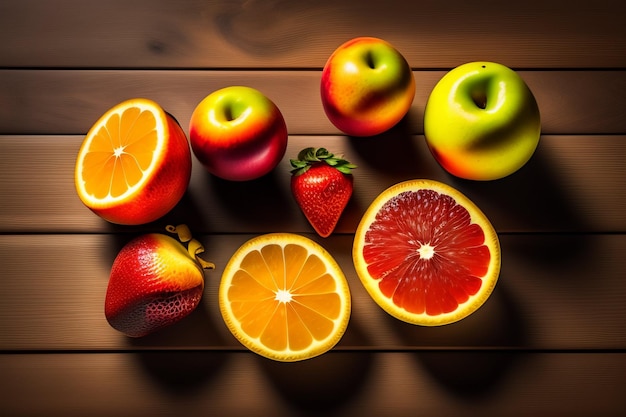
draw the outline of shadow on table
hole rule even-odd
[[[373,170],[388,178],[392,182],[415,178],[426,178],[436,165],[434,159],[423,142],[423,137],[414,135],[411,131],[411,127],[416,116],[410,113],[395,126],[389,130],[377,135],[369,137],[349,137],[351,147],[360,160],[366,164],[368,170]],[[356,169],[354,175],[359,175]]]
[[[298,415],[319,415],[325,413],[331,413],[343,407],[359,396],[363,387],[368,379],[375,353],[366,351],[345,351],[335,350],[307,360],[291,363],[282,363],[259,357],[258,361],[267,378],[286,403],[298,411]]]
[[[220,333],[205,307],[203,299],[197,308],[186,317],[174,324],[149,335],[139,338],[128,338],[128,345],[132,349],[139,365],[152,381],[169,393],[183,396],[190,395],[202,389],[216,377],[229,358],[228,352],[216,350],[205,350],[213,346],[222,347],[227,344],[222,338]]]
[[[239,230],[247,232],[272,232],[281,230],[295,218],[299,213],[292,209],[297,208],[287,188],[282,185],[286,178],[290,178],[288,172],[281,172],[277,168],[269,173],[257,179],[245,181],[228,181],[206,173],[208,185],[210,187],[214,204],[231,219]]]
[[[510,175],[501,179],[490,181],[474,181],[459,179],[448,174],[446,182],[460,190],[476,203],[488,217],[499,232],[574,232],[589,231],[593,226],[589,224],[590,219],[579,210],[576,200],[577,196],[568,188],[549,152],[551,147],[543,145],[549,138],[542,138],[534,155],[522,168]]]
[[[415,358],[421,367],[446,390],[455,396],[471,400],[475,400],[488,396],[509,373],[517,358],[516,350],[523,349],[527,344],[527,336],[528,330],[518,306],[506,283],[506,276],[502,276],[488,301],[474,313],[458,322],[442,326],[430,327],[417,326],[400,321],[389,316],[389,323],[409,349],[416,349]]]
[[[351,320],[347,330],[335,348],[319,356],[302,361],[289,363],[273,361],[259,356],[257,360],[264,375],[284,401],[297,411],[297,415],[319,415],[330,414],[347,405],[359,397],[364,386],[368,383],[376,355],[375,351],[342,350],[342,346],[367,346],[366,335],[358,322]]]
[[[418,358],[423,368],[431,377],[438,384],[455,397],[471,402],[478,402],[496,395],[501,382],[507,379],[513,368],[524,353],[517,351],[428,351],[418,353]]]
[[[171,350],[169,351],[145,351],[136,353],[137,361],[149,379],[161,389],[169,394],[182,397],[191,397],[207,389],[206,386],[216,382],[222,377],[220,371],[233,355],[223,351],[183,351]]]

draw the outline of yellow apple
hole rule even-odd
[[[444,75],[431,92],[426,105],[424,115],[424,131],[427,143],[433,155],[443,168],[457,177],[473,180],[493,180],[505,177],[519,170],[533,155],[539,142],[541,127],[539,108],[532,92],[517,72],[501,64],[490,62],[471,62],[459,66]]]

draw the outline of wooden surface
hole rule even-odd
[[[0,363],[0,416],[170,416],[193,415],[240,416],[620,416],[626,414],[626,163],[626,34],[621,1],[436,2],[331,0],[305,1],[78,1],[3,0],[0,4]],[[264,178],[241,184],[214,179],[194,161],[191,184],[181,203],[163,219],[140,227],[114,226],[101,220],[80,204],[72,183],[75,157],[86,131],[105,110],[128,97],[142,96],[156,100],[186,127],[194,106],[214,89],[240,83],[258,88],[275,101],[286,118],[290,136],[287,155],[276,170]],[[433,178],[458,187],[481,207],[496,227],[502,244],[502,273],[493,295],[479,311],[461,322],[438,328],[413,327],[391,318],[371,301],[356,276],[350,255],[354,229],[371,200],[386,187],[409,178]],[[239,245],[252,236],[271,231],[289,231],[315,238],[334,255],[348,277],[353,297],[353,314],[346,334],[334,350],[318,358],[295,364],[272,363],[244,349],[227,331],[217,308],[217,290],[224,265]],[[459,180],[443,172],[424,144],[422,118],[427,96],[440,77],[456,65],[475,60],[491,60],[516,68],[534,92],[542,114],[542,138],[537,152],[523,169],[506,179],[485,183]],[[141,339],[128,339],[108,326],[102,310],[110,266],[118,250],[135,235],[181,222],[189,224],[218,268],[206,272],[206,290],[200,307],[181,323]],[[407,118],[391,131],[374,138],[347,138],[326,119],[319,100],[319,77],[328,55],[345,40],[362,35],[382,37],[396,45],[413,67],[417,84],[416,98]],[[318,239],[299,211],[289,192],[288,158],[305,146],[324,146],[356,162],[354,196],[333,237]]]

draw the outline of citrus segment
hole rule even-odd
[[[224,271],[220,285],[219,294],[220,311],[229,330],[244,346],[265,357],[280,361],[297,361],[317,356],[329,350],[340,340],[348,324],[351,308],[350,292],[343,272],[329,253],[317,243],[303,236],[286,233],[273,233],[252,238],[241,246],[231,258]]]
[[[110,222],[122,224],[142,224],[155,220],[164,215],[179,202],[187,188],[191,172],[191,156],[187,138],[178,123],[155,102],[145,99],[132,99],[120,103],[109,110],[94,124],[86,136],[77,156],[75,172],[75,185],[81,201],[94,212]]]
[[[500,268],[500,247],[498,237],[492,225],[482,211],[471,201],[457,190],[445,184],[429,180],[412,180],[397,184],[382,192],[373,202],[363,216],[356,232],[353,247],[353,259],[358,276],[370,295],[378,305],[394,317],[413,324],[434,326],[451,323],[462,319],[478,309],[489,297],[498,279]]]

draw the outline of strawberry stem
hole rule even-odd
[[[199,254],[204,252],[205,250],[203,246],[200,242],[195,239],[193,239],[190,230],[188,226],[184,224],[180,224],[182,225],[174,226],[170,225],[166,226],[166,230],[171,233],[177,234],[179,240],[183,243],[187,243],[187,250],[190,255],[198,262],[203,269],[215,269],[215,265],[213,263],[206,261],[198,256]]]
[[[291,173],[296,176],[303,174],[313,165],[321,163],[325,163],[335,168],[341,172],[348,175],[351,174],[351,169],[357,168],[357,166],[344,159],[343,156],[336,156],[325,148],[319,148],[309,147],[301,150],[298,154],[297,159],[289,159],[292,167]]]

